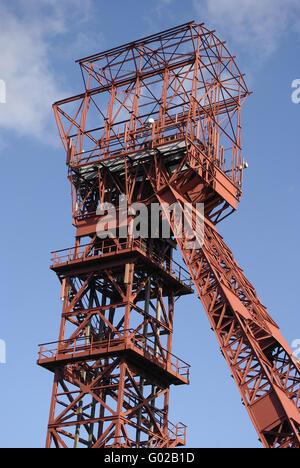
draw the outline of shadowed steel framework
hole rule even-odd
[[[172,354],[174,306],[179,297],[197,291],[246,408],[263,445],[270,448],[300,447],[300,379],[299,366],[286,342],[217,230],[216,225],[237,209],[242,193],[243,172],[247,165],[241,154],[241,106],[249,94],[244,78],[223,42],[202,24],[191,22],[77,61],[83,77],[83,93],[54,104],[55,117],[65,150],[72,195],[73,224],[76,228],[75,245],[67,250],[54,252],[51,267],[61,281],[62,317],[58,341],[40,346],[38,364],[55,373],[47,437],[47,447],[67,448],[136,447],[177,447],[186,444],[186,426],[168,421],[170,385],[189,384],[190,366],[181,358]],[[106,201],[117,207],[120,197],[125,195],[130,206],[133,202],[161,203],[161,220],[169,220],[171,234],[169,238],[158,235],[147,238],[120,237],[101,239],[97,236],[98,206]],[[188,222],[195,233],[197,203],[204,203],[204,239],[201,248],[188,249],[186,236],[176,238],[176,217],[167,213],[166,205],[177,203],[183,212],[186,202],[194,207]],[[174,253],[177,246],[186,267],[175,262]]]

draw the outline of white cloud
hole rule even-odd
[[[0,58],[0,75],[6,84],[6,104],[0,107],[0,127],[5,129],[14,130],[23,135],[28,134],[40,135],[43,131],[48,119],[48,115],[51,111],[51,104],[59,94],[53,73],[50,69],[47,57],[47,47],[38,28],[23,24],[7,12],[2,12],[4,7],[0,6],[0,44],[2,44]]]
[[[72,21],[77,14],[79,22],[85,20],[85,14],[88,14],[89,2],[86,4],[86,9],[79,0],[65,0],[61,3],[57,0],[31,0],[31,2],[22,2],[24,9],[19,2],[20,7],[13,10],[4,5],[0,1],[0,78],[6,82],[6,104],[0,104],[0,130],[3,135],[3,130],[11,130],[20,135],[26,135],[50,141],[47,135],[49,130],[54,128],[53,122],[52,103],[65,95],[68,91],[62,89],[56,77],[57,71],[50,60],[51,38],[59,34],[64,34],[72,25]],[[43,17],[41,9],[47,13]]]
[[[283,33],[290,28],[295,28],[300,9],[300,4],[299,0],[200,0],[194,0],[194,5],[199,17],[199,22],[203,18],[203,14],[208,21],[210,27],[216,29],[225,39],[228,38],[237,45],[248,51],[249,55],[255,55],[256,58],[263,59],[275,51],[279,44]]]

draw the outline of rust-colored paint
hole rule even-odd
[[[254,288],[245,277],[216,228],[216,224],[236,210],[242,194],[243,171],[246,166],[241,154],[241,106],[249,93],[243,77],[224,43],[203,25],[191,22],[78,61],[84,78],[84,93],[53,104],[60,136],[67,155],[68,176],[71,183],[73,223],[76,228],[75,247],[54,253],[51,267],[62,283],[63,310],[59,338],[56,343],[41,346],[38,363],[54,373],[54,380],[46,447],[68,448],[135,447],[173,447],[185,444],[186,430],[184,424],[171,424],[168,419],[170,385],[189,384],[189,365],[172,354],[174,308],[175,300],[185,294],[191,294],[193,284],[199,295],[250,417],[265,448],[300,447],[300,370],[278,327],[258,298]],[[120,194],[126,194],[128,202],[161,203],[191,203],[196,211],[196,203],[205,203],[205,234],[202,249],[187,249],[186,239],[123,239],[100,240],[96,234],[98,203],[107,202],[116,205]],[[174,263],[173,250],[177,242],[188,270]],[[171,216],[170,225],[175,233],[175,221]]]

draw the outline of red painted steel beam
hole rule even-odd
[[[176,239],[189,272],[252,421],[265,447],[300,447],[300,384],[299,367],[279,330],[214,226],[236,209],[242,194],[243,171],[247,165],[241,155],[241,107],[249,92],[234,58],[214,32],[190,22],[177,27],[80,60],[85,92],[53,104],[60,136],[67,154],[68,176],[71,183],[73,221],[77,228],[75,248],[55,253],[52,267],[62,283],[63,308],[59,339],[55,349],[41,349],[39,363],[51,368],[55,375],[47,439],[47,447],[85,446],[89,448],[111,447],[172,447],[185,444],[185,425],[170,425],[168,418],[170,374],[183,381],[181,360],[172,361],[172,341],[175,296],[191,293],[190,285],[174,274],[171,267],[174,239],[154,239],[155,249],[167,256],[161,260],[153,257],[153,242],[143,240],[141,248],[122,248],[119,238],[102,245],[96,235],[98,203],[113,202],[122,194],[127,194],[129,205],[134,202],[179,204],[182,211],[185,203],[193,205],[193,219],[189,220],[190,228],[196,231],[197,203],[204,203],[205,230],[202,247],[188,248],[184,237]],[[97,113],[98,118],[90,131],[85,123]],[[164,211],[175,234],[175,220]],[[162,369],[155,377],[154,367]],[[130,324],[133,317],[135,326],[131,329]]]
[[[241,393],[242,399],[262,443],[268,448],[300,448],[300,367],[293,358],[292,351],[281,334],[278,327],[258,298],[255,290],[236,263],[231,252],[214,226],[206,222],[203,248],[190,250],[186,248],[187,240],[183,238],[176,239],[185,262],[219,343],[221,351],[229,366],[233,377]],[[175,190],[169,187],[157,191],[155,174],[148,174],[153,184],[153,188],[161,205],[179,203],[183,204]],[[166,218],[170,220],[171,227],[175,233],[175,220],[166,213]],[[196,228],[190,218],[190,226]]]

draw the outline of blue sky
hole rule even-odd
[[[71,222],[70,190],[66,177],[65,156],[56,131],[51,105],[56,100],[81,91],[81,78],[76,59],[188,21],[204,22],[224,40],[237,61],[253,94],[243,108],[243,154],[249,165],[245,177],[243,199],[237,212],[221,224],[220,230],[246,275],[254,285],[272,317],[278,322],[288,343],[300,337],[300,324],[298,300],[299,280],[299,180],[300,166],[299,143],[300,105],[291,101],[292,81],[300,77],[299,54],[300,48],[300,0],[182,0],[123,1],[35,0],[7,2],[0,0],[0,78],[6,82],[7,102],[0,105],[0,138],[2,218],[1,318],[0,337],[7,343],[7,364],[0,364],[1,397],[0,402],[0,447],[44,447],[53,375],[35,365],[39,343],[57,340],[61,309],[59,282],[49,269],[50,251],[73,245],[74,231]],[[192,378],[190,387],[172,389],[170,421],[181,421],[188,426],[188,447],[259,447],[258,439],[219,349],[197,295],[178,300],[175,320],[174,353],[192,365]]]

